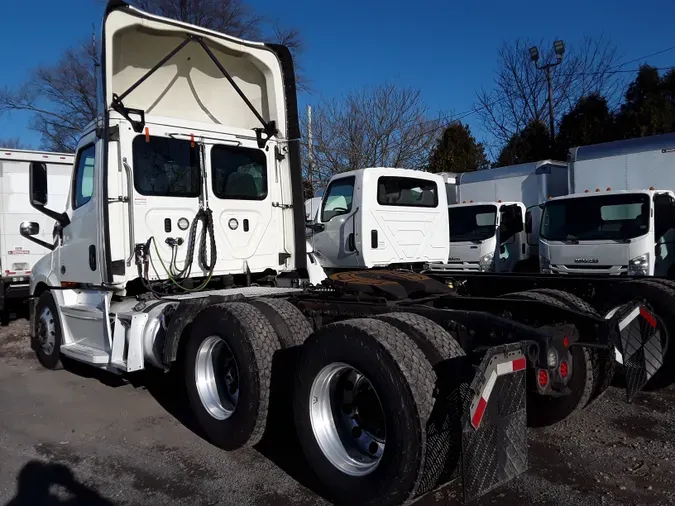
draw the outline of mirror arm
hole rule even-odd
[[[59,213],[40,205],[36,205],[35,203],[31,202],[31,204],[35,209],[49,217],[57,221],[63,227],[64,227],[70,224],[69,216],[65,213]]]
[[[55,250],[55,245],[46,242],[29,235],[24,235],[26,234],[21,233],[21,235],[32,242],[37,244],[51,251]]]

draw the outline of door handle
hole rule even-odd
[[[96,258],[96,249],[95,245],[90,245],[89,248],[89,264],[92,271],[96,271],[97,267]]]

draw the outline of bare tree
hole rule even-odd
[[[40,133],[44,149],[67,152],[74,151],[80,131],[95,117],[97,111],[96,94],[96,65],[98,54],[92,42],[86,42],[67,50],[57,63],[37,68],[24,83],[15,88],[0,89],[0,114],[15,111],[26,111],[33,113],[30,128]],[[296,55],[303,49],[298,31],[281,28],[278,23],[271,23],[256,13],[241,0],[136,0],[135,4],[140,8],[165,16],[206,27],[235,36],[258,40],[267,32],[270,38],[286,44]],[[306,89],[305,81],[301,81],[300,88]]]
[[[533,122],[548,122],[548,95],[546,74],[537,68],[530,58],[529,48],[536,45],[542,53],[540,63],[554,60],[552,41],[533,41],[519,39],[512,43],[506,43],[499,49],[497,70],[491,89],[483,89],[478,93],[476,109],[480,117],[483,127],[503,145]],[[616,101],[620,100],[620,83],[616,69],[619,56],[614,45],[603,38],[585,37],[581,43],[566,50],[562,63],[552,69],[553,102],[555,111],[555,122],[556,126],[564,114],[572,108],[581,97],[599,93]]]
[[[422,169],[427,165],[430,150],[441,132],[440,120],[431,118],[419,90],[408,88],[400,88],[393,84],[385,84],[349,93],[341,99],[324,100],[313,109],[312,129],[313,133],[314,162],[310,172],[304,175],[321,187],[333,174],[348,170],[376,166]],[[305,153],[307,149],[306,141],[307,136],[303,135]]]
[[[34,113],[30,127],[41,134],[43,149],[66,152],[74,151],[78,137],[83,127],[96,116],[96,82],[94,64],[96,56],[92,44],[83,44],[75,48],[67,50],[64,55],[55,65],[38,68],[24,84],[14,90],[6,89],[0,91],[0,113],[7,111],[28,111]]]
[[[0,138],[0,148],[9,149],[29,149],[29,147],[22,142],[17,136],[12,138]]]

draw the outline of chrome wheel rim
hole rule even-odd
[[[386,427],[384,411],[376,391],[370,381],[359,371],[344,363],[333,363],[323,368],[314,379],[310,392],[310,404],[309,411],[311,426],[318,445],[324,455],[334,467],[351,476],[364,476],[373,472],[379,464],[385,449],[386,435]]]
[[[38,342],[43,352],[47,355],[52,355],[56,346],[56,326],[54,321],[54,317],[49,307],[44,307],[41,312],[38,321],[38,325],[37,334]]]
[[[195,380],[198,394],[203,406],[212,417],[218,420],[224,420],[232,416],[236,408],[239,396],[239,372],[235,357],[227,343],[219,336],[210,336],[202,342],[197,352],[195,363]]]

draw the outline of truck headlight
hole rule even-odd
[[[540,268],[540,272],[544,274],[551,274],[552,272],[550,265],[550,259],[546,257],[540,256],[539,259]]]
[[[485,272],[494,271],[494,252],[490,252],[480,258],[479,264],[479,268],[481,272]]]
[[[650,267],[650,257],[648,253],[643,254],[630,260],[628,266],[628,275],[633,276],[648,276]]]

